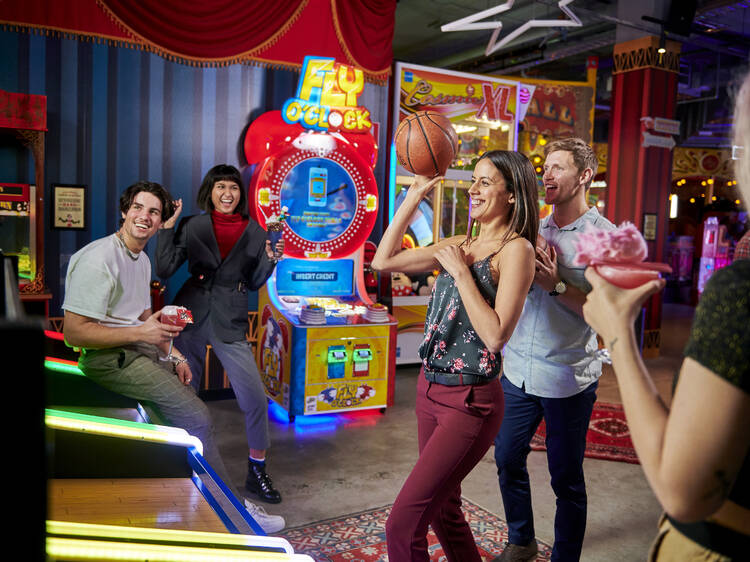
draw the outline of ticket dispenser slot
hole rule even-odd
[[[337,345],[335,346],[329,346],[327,358],[328,369],[327,373],[328,379],[336,379],[345,377],[346,366],[348,354],[344,345]]]
[[[373,357],[372,351],[369,344],[356,344],[353,353],[353,376],[369,376],[370,362]]]

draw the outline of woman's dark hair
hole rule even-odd
[[[478,160],[488,159],[502,175],[506,183],[506,189],[514,195],[515,201],[511,212],[510,227],[502,241],[501,245],[510,240],[515,234],[527,239],[535,248],[538,233],[539,219],[537,177],[532,164],[524,154],[514,151],[495,150],[484,153]],[[475,220],[471,220],[467,234],[467,243],[470,239],[475,225]]]
[[[162,208],[161,211],[161,218],[162,222],[168,220],[174,213],[173,199],[169,193],[164,187],[157,183],[142,180],[128,187],[122,194],[120,198],[120,209],[123,214],[127,214],[137,194],[141,192],[147,192],[152,194],[160,200]],[[120,225],[123,225],[124,219],[120,218]]]
[[[247,196],[242,181],[241,175],[238,169],[233,166],[225,164],[219,164],[210,169],[203,178],[197,197],[197,204],[199,208],[207,212],[214,210],[214,206],[211,197],[212,191],[216,182],[223,181],[230,181],[236,183],[240,189],[240,199],[235,211],[239,213],[244,217],[248,216]]]

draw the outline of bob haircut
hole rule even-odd
[[[157,183],[142,180],[130,186],[122,193],[119,203],[121,213],[126,214],[132,205],[134,198],[141,192],[147,192],[152,194],[160,200],[161,204],[161,218],[162,222],[168,220],[174,213],[173,199],[169,193],[164,187]],[[120,225],[124,224],[124,219],[120,218]]]
[[[239,171],[236,167],[225,164],[219,164],[210,169],[206,174],[203,179],[197,195],[197,204],[199,208],[207,212],[214,211],[214,206],[211,197],[212,191],[216,182],[223,181],[228,181],[236,183],[240,189],[240,198],[235,212],[239,213],[246,219],[248,215],[247,195],[243,185],[241,175]]]
[[[477,162],[485,159],[489,160],[503,177],[506,183],[506,189],[514,195],[515,200],[511,214],[510,227],[500,244],[506,243],[515,234],[527,239],[535,248],[539,228],[537,177],[532,164],[524,154],[514,151],[494,150],[483,153]],[[466,242],[470,240],[476,221],[472,219],[468,230]]]

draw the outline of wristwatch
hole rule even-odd
[[[566,292],[567,288],[567,286],[565,282],[561,280],[555,285],[555,286],[553,290],[548,294],[551,296],[557,296],[562,294]]]

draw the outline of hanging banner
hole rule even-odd
[[[519,100],[521,87],[518,81],[446,70],[403,63],[397,63],[396,69],[394,129],[407,115],[420,111],[429,110],[442,114],[452,122],[459,136],[459,150],[458,159],[472,159],[487,150],[494,149],[515,150],[517,143],[518,115],[522,105]],[[523,98],[532,99],[528,89]]]

